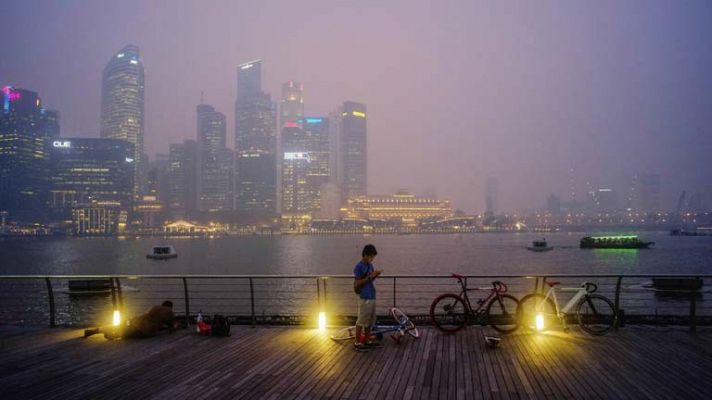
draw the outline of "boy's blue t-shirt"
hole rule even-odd
[[[367,276],[369,272],[373,272],[373,264],[367,264],[361,261],[354,267],[354,278],[361,279]],[[375,287],[372,281],[367,281],[361,289],[359,296],[364,299],[376,299],[376,292]]]

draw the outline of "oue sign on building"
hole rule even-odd
[[[53,143],[53,147],[58,148],[70,148],[71,146],[71,141],[54,141]]]

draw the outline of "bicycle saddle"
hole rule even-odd
[[[461,279],[465,278],[465,276],[460,274],[454,273],[452,275],[453,278]]]
[[[559,281],[555,281],[551,282],[547,281],[546,284],[551,287],[553,287],[560,284],[560,282]]]

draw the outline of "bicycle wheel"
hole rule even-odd
[[[517,309],[517,314],[518,326],[527,330],[537,330],[537,316],[541,314],[543,324],[542,329],[549,327],[558,320],[556,312],[556,308],[552,300],[547,298],[544,294],[535,293],[524,296],[519,302]]]
[[[356,327],[352,326],[351,327],[343,328],[336,331],[331,337],[331,339],[336,341],[351,340],[355,339],[355,328]]]
[[[616,319],[615,309],[613,303],[607,298],[601,295],[595,294],[590,294],[583,298],[579,303],[576,310],[578,321],[582,329],[590,334],[598,336],[606,334],[614,326]]]
[[[394,318],[398,323],[404,327],[406,333],[415,338],[419,338],[419,332],[414,323],[410,320],[408,316],[399,309],[395,307],[391,309],[391,313]]]
[[[430,315],[433,325],[440,330],[447,333],[455,332],[461,329],[466,325],[468,309],[465,304],[464,300],[460,296],[453,294],[443,294],[435,299],[432,304],[430,310]]]
[[[501,333],[510,333],[517,329],[518,325],[517,314],[517,310],[519,302],[514,296],[506,294],[502,294],[493,298],[488,304],[486,312],[488,317],[488,324]]]

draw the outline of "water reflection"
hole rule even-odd
[[[386,235],[296,236],[283,235],[270,237],[252,236],[205,239],[185,238],[123,238],[0,239],[0,274],[234,274],[259,275],[350,274],[365,244],[372,243],[380,250],[375,265],[385,270],[385,274],[446,274],[457,272],[465,274],[602,273],[704,273],[712,253],[712,237],[681,238],[660,234],[647,233],[646,238],[656,241],[656,246],[650,250],[616,249],[579,249],[578,242],[582,234],[564,234],[547,234],[547,240],[555,250],[536,254],[525,249],[532,241],[541,237],[537,234]],[[160,244],[172,244],[178,252],[178,259],[165,261],[145,259],[151,247]]]

